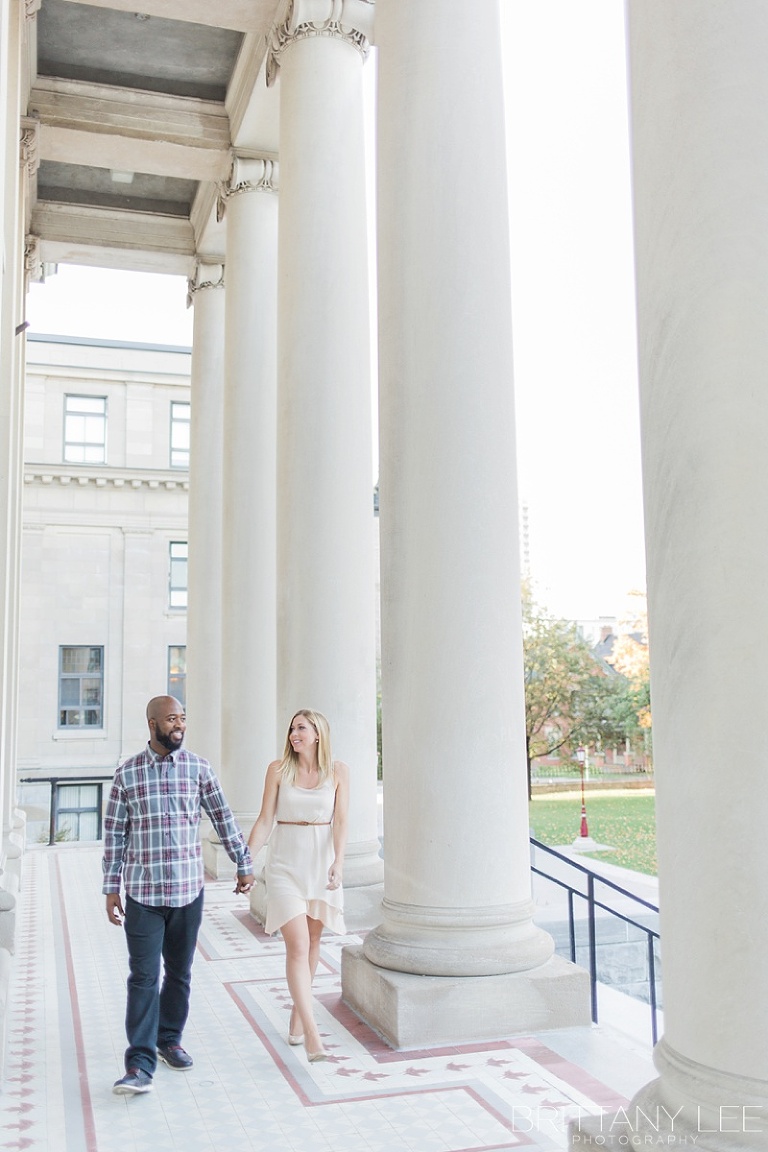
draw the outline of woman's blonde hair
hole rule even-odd
[[[283,756],[279,769],[280,776],[287,785],[294,785],[300,761],[291,744],[290,737],[291,729],[296,718],[302,716],[307,719],[314,729],[318,737],[317,754],[319,770],[318,787],[333,776],[333,764],[329,723],[322,713],[308,709],[299,709],[291,718],[287,732]]]

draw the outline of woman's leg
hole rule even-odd
[[[323,922],[308,916],[306,918],[309,935],[309,946],[308,959],[310,975],[310,987],[312,983],[319,961],[320,944],[323,928]],[[289,1026],[289,1035],[298,1039],[302,1034],[295,1002],[292,1008]]]
[[[286,975],[289,989],[294,1005],[294,1011],[303,1032],[305,1047],[308,1053],[314,1053],[322,1050],[322,1043],[314,1018],[311,989],[312,977],[310,969],[310,933],[308,917],[302,915],[292,919],[282,926],[281,931],[286,947]]]
[[[323,928],[323,922],[307,916],[307,920],[310,940],[309,947],[309,956],[310,978],[312,982],[318,965],[320,952],[320,944]]]

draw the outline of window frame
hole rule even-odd
[[[167,685],[168,695],[178,699],[180,703],[186,707],[186,689],[187,663],[186,658],[187,644],[180,645],[168,645],[167,654]],[[175,661],[177,668],[174,672],[174,662],[173,653],[181,654]]]
[[[169,440],[169,466],[173,469],[189,471],[190,449],[189,441],[191,426],[191,403],[187,401],[170,400]],[[174,431],[184,426],[187,426],[187,448],[180,448],[174,445]],[[186,408],[187,414],[186,419],[174,415],[174,409]],[[174,453],[179,453],[186,456],[185,462],[178,462],[174,460]]]
[[[177,612],[186,612],[188,607],[188,541],[173,540],[169,541],[168,554],[168,606],[170,611]],[[174,576],[182,562],[184,566],[184,583],[174,583]],[[174,549],[180,549],[184,548],[184,555],[174,555]]]
[[[67,464],[85,464],[102,465],[107,463],[108,396],[69,392],[64,394],[62,461]],[[102,433],[101,440],[71,439],[68,434],[68,421],[70,417],[101,421]],[[99,402],[103,407],[102,413],[83,411],[69,410],[69,401],[87,401],[91,403]],[[99,459],[87,459],[88,448],[101,450]],[[79,454],[83,458],[74,458]]]
[[[57,727],[59,732],[96,733],[104,730],[104,679],[105,653],[104,645],[59,645],[58,674],[58,696]],[[93,653],[99,652],[97,671],[89,667],[74,672],[64,671],[65,652],[84,651],[90,652],[89,665],[93,659]],[[83,681],[98,679],[98,705],[83,700]],[[69,685],[78,682],[78,703],[76,704],[65,698],[64,685]],[[66,713],[79,712],[83,718],[80,723],[70,723],[63,719]],[[98,711],[98,722],[91,724],[85,723],[85,715],[90,711]]]

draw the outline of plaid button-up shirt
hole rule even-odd
[[[209,762],[182,748],[160,758],[148,744],[145,750],[117,767],[104,820],[103,893],[120,893],[121,876],[127,894],[140,903],[153,906],[182,907],[197,898],[204,884],[203,862],[199,836],[201,809],[205,810],[230,858],[236,863],[238,876],[252,873],[250,852]]]

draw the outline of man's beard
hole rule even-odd
[[[184,734],[181,735],[181,739],[177,740],[173,738],[173,733],[162,734],[156,730],[155,738],[158,743],[169,751],[174,751],[181,747],[184,738]]]

